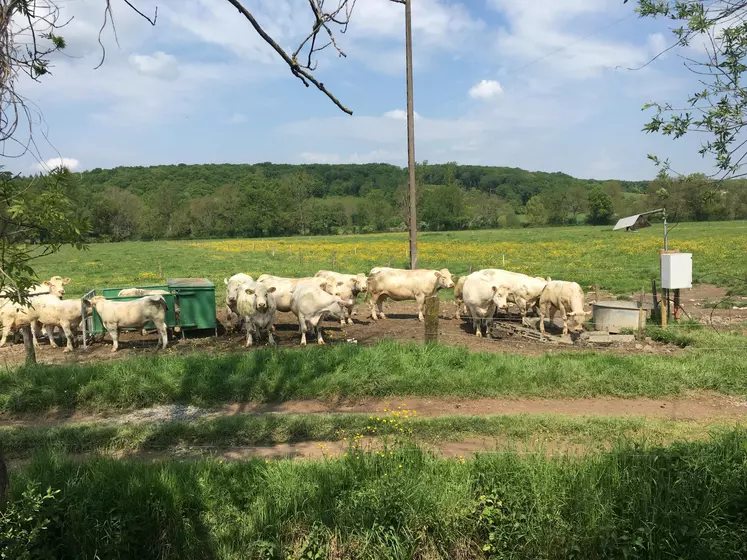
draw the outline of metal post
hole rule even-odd
[[[407,129],[409,185],[408,193],[409,207],[409,245],[410,267],[413,270],[418,268],[417,234],[417,195],[415,171],[414,118],[413,83],[412,40],[412,23],[411,6],[412,0],[405,0],[405,24],[406,46],[407,106]]]

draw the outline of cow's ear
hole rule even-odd
[[[249,295],[253,295],[254,294],[254,290],[250,288],[246,288],[248,289],[245,289],[245,293]]]
[[[493,287],[491,288],[493,292],[497,292],[497,286],[493,285],[495,286],[491,286]]]
[[[229,282],[228,278],[224,278],[224,284],[227,285],[228,285],[228,280]]]
[[[270,293],[274,293],[276,291],[276,287],[272,286],[266,290],[268,291],[266,292]]]
[[[71,278],[67,277],[62,280],[62,283],[66,285],[67,283],[68,285],[71,281]]]
[[[47,287],[51,285],[49,281],[45,281],[41,283],[41,285]]]
[[[437,271],[434,271],[434,275],[438,278],[442,277],[441,276],[441,272]]]

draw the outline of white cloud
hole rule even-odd
[[[396,110],[391,110],[384,113],[383,116],[387,118],[397,120],[406,121],[407,117],[406,111],[401,109],[394,109]],[[421,117],[415,110],[414,115],[415,120],[419,120]]]
[[[543,72],[578,79],[584,79],[600,75],[604,71],[618,67],[638,67],[648,59],[649,54],[647,46],[603,38],[605,34],[589,36],[590,32],[601,29],[605,25],[613,25],[632,10],[616,0],[490,0],[490,5],[504,15],[508,22],[508,27],[498,32],[495,43],[496,48],[502,57],[518,59],[519,63],[536,63]],[[602,14],[605,19],[593,25],[586,24],[579,29],[577,22]]]
[[[494,80],[487,80],[483,79],[472,87],[469,91],[469,95],[474,99],[489,99],[501,95],[504,91],[500,83]]]
[[[76,158],[57,157],[55,158],[51,158],[34,165],[34,170],[43,172],[47,172],[59,167],[65,167],[72,171],[79,167],[80,163]]]
[[[145,75],[168,80],[172,80],[179,77],[179,69],[177,59],[172,55],[167,54],[159,50],[152,55],[133,55],[129,57],[130,62],[138,72]]]
[[[229,125],[230,124],[242,124],[247,122],[248,121],[248,117],[244,114],[242,113],[236,112],[232,114],[228,120]]]
[[[658,55],[667,49],[668,45],[664,36],[662,33],[655,33],[648,36],[649,53],[652,57]]]

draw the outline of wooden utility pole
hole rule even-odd
[[[409,206],[409,246],[410,270],[418,269],[417,232],[417,196],[415,170],[414,123],[413,78],[412,45],[412,21],[411,8],[412,0],[404,0],[405,9],[406,57],[407,121],[408,162],[409,180],[408,198]]]

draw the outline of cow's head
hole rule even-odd
[[[584,329],[584,323],[587,316],[593,313],[590,311],[580,311],[578,312],[571,312],[567,313],[568,321],[568,327],[569,331],[574,332],[582,332]]]
[[[434,271],[437,278],[439,288],[448,289],[454,287],[454,283],[451,274],[448,269],[444,268],[439,271]]]
[[[268,309],[270,298],[274,298],[273,294],[277,289],[273,286],[267,287],[263,284],[257,282],[254,286],[245,288],[244,290],[246,294],[254,296],[257,310],[264,311]]]
[[[493,285],[491,289],[493,293],[492,296],[492,300],[497,309],[504,310],[508,309],[508,303],[507,299],[509,292],[508,288],[504,286]]]
[[[67,285],[72,280],[69,278],[63,278],[59,276],[53,276],[50,280],[42,283],[42,286],[48,288],[51,294],[62,298],[65,292],[64,285]]]
[[[368,277],[364,274],[360,273],[356,275],[354,282],[355,282],[356,290],[359,292],[367,292],[368,286]]]

